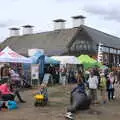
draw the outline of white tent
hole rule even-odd
[[[8,47],[7,47],[1,51],[0,54],[0,62],[8,62],[21,63],[32,63],[31,59],[30,59],[19,54],[14,51]]]
[[[50,57],[56,60],[60,61],[60,64],[81,64],[78,59],[74,56],[54,56]]]

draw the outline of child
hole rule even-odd
[[[106,83],[107,81],[103,72],[102,74],[101,72],[100,77],[100,90],[102,98],[103,103],[105,104],[106,102]]]
[[[40,92],[39,93],[43,95],[44,95],[44,96],[45,100],[44,98],[45,102],[48,102],[48,98],[47,85],[43,83],[42,83],[40,87]]]

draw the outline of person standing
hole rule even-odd
[[[1,77],[2,83],[8,82],[7,81],[10,79],[9,66],[6,64],[5,63],[3,67],[1,67]]]
[[[100,76],[100,89],[102,100],[102,101],[105,105],[106,101],[106,85],[107,81],[105,77],[104,73],[101,73]]]
[[[19,74],[14,71],[13,69],[9,68],[10,78],[11,83],[16,87],[20,88],[21,86],[21,80]]]
[[[108,99],[109,101],[114,99],[114,87],[115,79],[113,73],[114,72],[110,72],[107,80],[107,85]]]
[[[100,86],[100,76],[99,71],[97,67],[97,66],[94,68],[93,69],[94,75],[98,77],[98,89]]]
[[[66,73],[67,71],[64,65],[61,70],[61,75],[62,83],[65,87],[66,81]]]
[[[88,84],[90,92],[90,96],[92,101],[92,103],[97,103],[97,92],[98,84],[99,80],[98,82],[98,77],[94,75],[94,71],[92,70],[91,69],[90,74],[88,81]]]

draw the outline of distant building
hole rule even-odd
[[[71,18],[73,18],[73,27],[68,29],[69,28],[65,28],[65,20],[61,19],[54,20],[54,30],[52,31],[45,32],[34,34],[33,33],[32,26],[29,25],[25,26],[23,35],[16,36],[16,34],[11,36],[4,41],[1,45],[1,48],[8,46],[17,52],[21,54],[27,55],[28,53],[28,49],[36,48],[40,49],[44,49],[46,55],[50,55],[48,56],[55,55],[71,55],[78,56],[81,54],[87,54],[89,55],[97,58],[98,48],[98,44],[101,43],[103,44],[103,60],[105,64],[110,64],[115,65],[120,63],[120,38],[113,36],[97,30],[84,25],[85,20],[84,22],[85,17],[83,16],[76,16]],[[15,33],[17,32],[12,32]]]

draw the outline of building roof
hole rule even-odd
[[[28,49],[38,48],[39,49],[44,49],[46,54],[49,55],[58,55],[63,53],[67,51],[68,44],[71,42],[76,35],[77,34],[83,29],[90,38],[97,44],[100,42],[107,46],[116,48],[120,48],[120,38],[107,34],[92,28],[88,27],[84,25],[81,25],[81,26],[77,28],[73,28],[67,29],[57,30],[45,32],[34,34],[18,36],[10,37],[5,40],[1,45],[1,48],[8,46],[12,49],[19,53],[23,54],[27,54],[28,53]]]
[[[103,45],[115,48],[119,48],[120,50],[120,38],[114,36],[100,31],[87,26],[83,25],[80,26],[85,30],[95,43],[97,43],[101,42]]]
[[[52,31],[39,33],[35,34],[27,35],[18,36],[10,37],[4,41],[1,45],[2,48],[6,47],[7,46],[8,46],[14,50],[19,53],[26,54],[27,54],[28,50],[29,49],[36,48],[40,49],[44,49],[46,54],[52,54],[56,55],[64,53],[66,51],[66,47],[69,42],[74,36],[77,31],[77,28],[73,29],[74,28],[70,29],[56,30]]]

